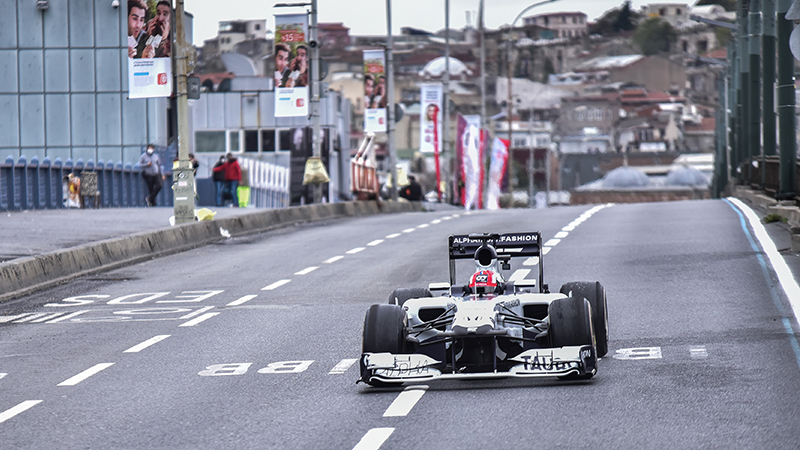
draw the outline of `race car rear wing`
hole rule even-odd
[[[538,257],[539,279],[538,283],[540,292],[546,292],[547,287],[544,283],[543,275],[542,248],[542,240],[541,233],[539,231],[523,233],[451,235],[448,240],[449,252],[450,284],[454,286],[456,278],[455,261],[461,259],[474,259],[475,251],[482,245],[488,245],[494,248],[499,258],[508,259],[523,257]]]

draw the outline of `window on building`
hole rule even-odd
[[[240,144],[240,130],[228,130],[228,148],[230,152],[237,152],[241,151]]]
[[[255,30],[260,30],[260,24],[255,24],[254,27]]]
[[[226,131],[195,131],[195,137],[194,150],[196,153],[211,152],[226,152],[225,139]]]
[[[287,129],[279,130],[278,134],[279,138],[279,145],[278,150],[283,151],[290,151],[292,148],[292,131]]]
[[[681,8],[677,8],[676,11],[676,15],[680,16],[681,14],[682,16],[682,10]]]
[[[261,130],[261,152],[275,152],[275,130]]]
[[[665,8],[660,8],[659,10],[659,14],[660,16],[664,16],[667,15],[667,12]]]
[[[244,130],[244,151],[249,152],[258,152],[258,130]]]

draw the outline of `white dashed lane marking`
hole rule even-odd
[[[406,416],[422,397],[429,386],[423,385],[419,386],[411,386],[402,391],[385,412],[382,417],[402,417]]]
[[[154,337],[132,347],[124,351],[124,353],[137,353],[148,347],[153,345],[171,336],[169,335],[159,335]]]
[[[336,256],[335,256],[324,261],[323,262],[323,263],[328,264],[338,261],[344,258],[344,256],[340,255]]]
[[[367,244],[367,246],[375,246],[385,241],[382,239],[376,239]]]
[[[234,301],[227,304],[227,306],[238,306],[244,303],[257,297],[257,295],[246,295]]]
[[[365,250],[365,247],[357,247],[346,252],[346,254],[355,254]]]
[[[380,448],[386,440],[390,437],[394,430],[394,428],[374,428],[367,432],[353,449],[354,450],[376,450]]]
[[[534,266],[538,265],[539,261],[539,257],[535,256],[527,258],[523,263],[523,266]]]
[[[547,247],[553,247],[560,243],[560,239],[554,239],[556,238],[552,239],[551,239],[544,243],[544,246]]]
[[[408,228],[401,231],[404,233],[410,233],[414,231],[416,229],[414,228]]]
[[[217,312],[213,312],[215,313],[208,313],[195,318],[187,322],[180,325],[178,326],[181,327],[188,327],[195,326],[200,323],[215,316],[219,314],[221,314]]]
[[[262,290],[268,291],[273,290],[290,282],[292,280],[288,279],[283,279],[278,281],[277,281],[261,289]]]
[[[305,275],[319,268],[316,266],[312,266],[304,269],[295,273],[295,275]]]
[[[1,413],[0,414],[0,423],[2,423],[21,413],[42,402],[42,400],[27,400]]]
[[[567,237],[569,233],[564,231],[557,232],[556,235],[553,237],[559,239],[563,239]]]
[[[358,359],[344,359],[338,363],[328,374],[342,374],[346,372]]]
[[[180,317],[179,319],[182,320],[189,319],[193,317],[197,316],[209,310],[214,308],[214,306],[207,306]]]
[[[392,239],[397,237],[401,235],[400,233],[394,233],[392,234],[388,235],[387,234],[386,239]]]
[[[57,385],[58,386],[72,386],[76,385],[90,377],[111,366],[115,363],[102,363],[94,366],[68,379]]]
[[[528,275],[531,271],[531,269],[518,269],[510,276],[508,281],[516,282],[517,281],[524,280]]]

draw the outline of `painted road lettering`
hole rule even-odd
[[[661,347],[642,347],[638,348],[617,349],[613,357],[614,359],[623,360],[659,359],[663,358],[662,357]]]

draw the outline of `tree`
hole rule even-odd
[[[647,56],[663,52],[668,52],[677,41],[677,32],[669,23],[658,17],[651,17],[640,23],[633,35],[632,39],[635,44],[639,46],[642,53]]]
[[[634,22],[634,15],[631,9],[631,5],[630,1],[624,1],[622,8],[619,12],[613,26],[614,31],[618,32],[623,31],[629,31],[633,30],[637,27]]]
[[[590,34],[610,35],[635,29],[636,25],[641,19],[641,15],[631,9],[630,1],[625,1],[621,7],[615,8],[608,11],[594,23],[589,28]]]

